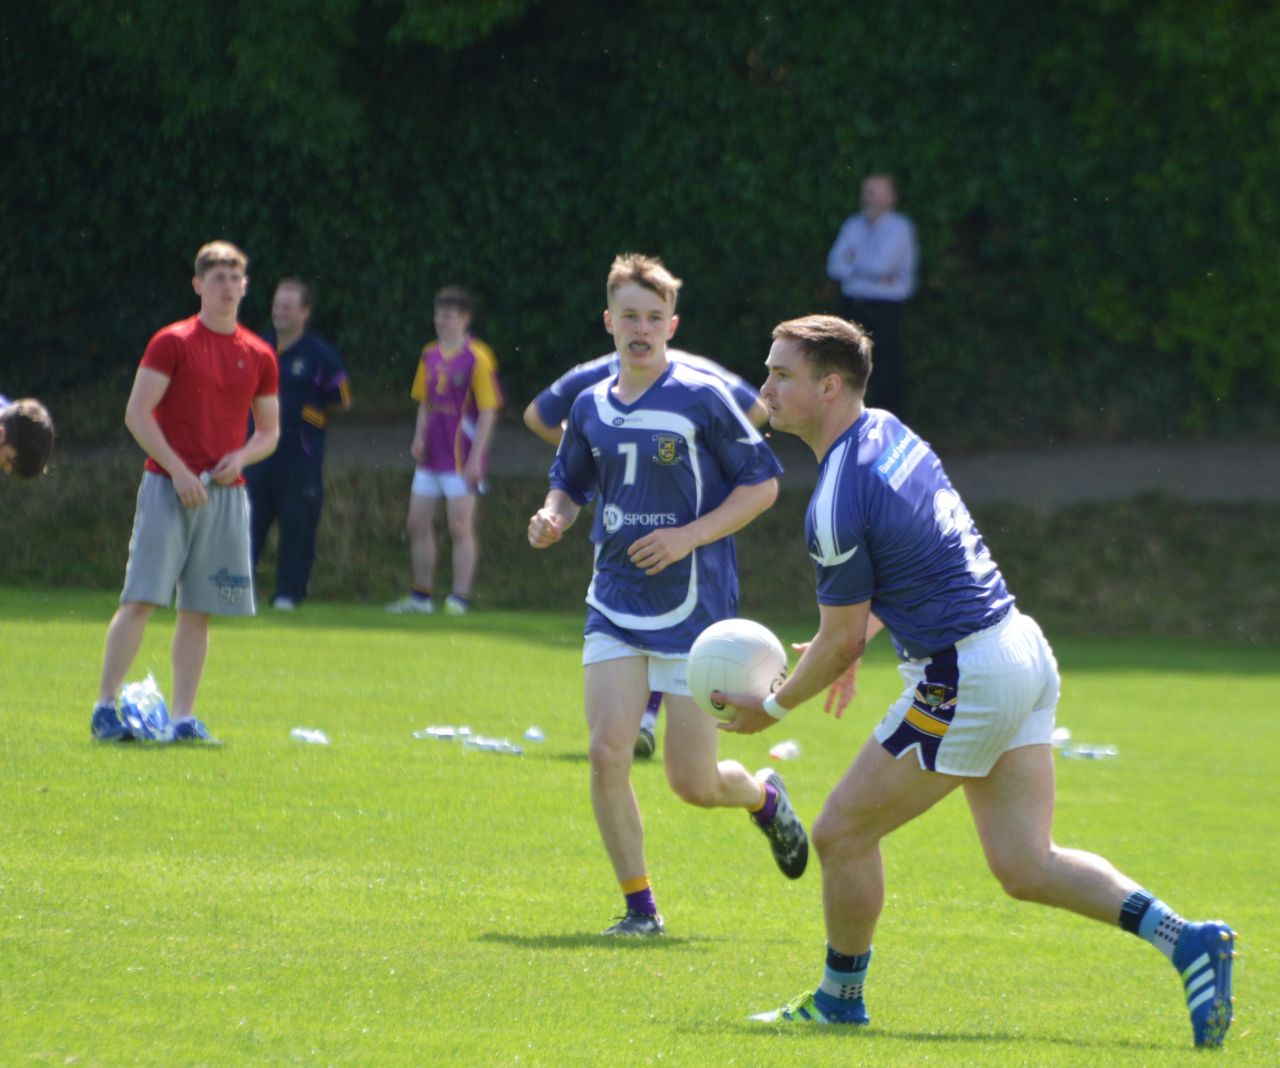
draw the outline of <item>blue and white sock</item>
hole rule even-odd
[[[1139,889],[1130,894],[1122,904],[1119,921],[1122,928],[1153,944],[1172,962],[1179,937],[1186,924],[1185,920],[1164,903],[1145,890]]]
[[[857,955],[844,955],[828,946],[823,978],[815,995],[815,1003],[824,1014],[837,1017],[859,1014],[862,1006],[864,984],[872,951]]]

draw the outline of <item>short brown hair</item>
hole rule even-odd
[[[872,368],[872,340],[859,324],[836,316],[818,314],[781,322],[772,331],[772,338],[791,340],[801,348],[819,379],[830,373],[838,373],[851,390],[860,396],[864,393]]]
[[[216,266],[227,266],[247,271],[249,259],[244,252],[233,244],[224,240],[215,240],[204,245],[197,252],[194,263],[196,277],[203,277],[207,271]]]
[[[657,257],[651,257],[636,253],[624,253],[618,255],[612,263],[607,280],[607,294],[611,297],[624,285],[634,283],[652,291],[671,304],[674,310],[679,290],[683,284]]]
[[[311,308],[313,300],[312,290],[309,284],[299,277],[295,276],[285,276],[278,281],[276,288],[289,287],[296,289],[299,293],[300,304],[305,308]]]
[[[0,426],[5,430],[4,444],[14,448],[13,474],[22,479],[34,479],[45,471],[52,449],[54,438],[54,430],[51,418],[43,404],[32,398],[26,398],[13,402],[0,410]]]
[[[452,285],[444,287],[437,292],[433,300],[433,307],[448,306],[456,308],[463,314],[470,316],[473,312],[475,303],[471,294],[461,286]]]

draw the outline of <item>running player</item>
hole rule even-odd
[[[532,432],[553,446],[558,446],[574,399],[584,390],[618,374],[622,362],[617,350],[573,367],[535,397],[526,408],[523,418],[526,425]],[[692,367],[721,378],[742,411],[757,429],[763,427],[768,418],[767,410],[759,398],[756,388],[731,371],[712,360],[677,349],[667,348],[669,362]],[[656,750],[656,730],[662,695],[656,692],[650,694],[634,746],[634,756],[649,759]]]
[[[667,695],[669,721],[664,745],[668,783],[680,798],[697,806],[746,808],[768,837],[778,866],[791,878],[800,877],[807,861],[807,837],[788,800],[781,778],[769,769],[754,777],[737,761],[717,761],[715,722],[692,702],[685,677],[688,647],[706,625],[737,614],[736,557],[732,535],[775,501],[780,465],[716,376],[669,361],[665,345],[676,329],[675,304],[680,283],[659,260],[629,253],[616,258],[608,275],[605,327],[614,337],[621,360],[618,375],[576,396],[552,470],[546,504],[529,520],[528,541],[539,550],[557,543],[589,499],[599,496],[594,518],[595,569],[588,592],[583,659],[593,807],[600,833],[625,899],[625,913],[606,935],[661,935],[663,930],[646,865],[640,812],[630,783],[633,743],[647,694],[657,690]]]
[[[824,974],[816,990],[755,1020],[866,1025],[863,990],[885,887],[879,842],[962,786],[991,871],[1012,897],[1065,909],[1124,929],[1152,943],[1170,959],[1184,983],[1196,1045],[1220,1045],[1231,1022],[1232,929],[1220,921],[1190,923],[1095,853],[1058,847],[1052,840],[1054,780],[1050,739],[1059,692],[1058,670],[1052,651],[1034,620],[1019,611],[977,528],[930,447],[888,411],[863,406],[871,364],[871,341],[858,325],[833,316],[810,316],[776,326],[762,392],[774,427],[801,437],[819,460],[818,478],[805,521],[806,544],[815,563],[820,626],[784,685],[764,700],[725,694],[741,710],[726,730],[754,734],[830,685],[829,707],[839,717],[849,700],[853,667],[883,620],[900,655],[905,688],[833,791],[814,825],[814,842],[822,862],[827,947]]]

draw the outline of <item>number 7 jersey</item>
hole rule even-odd
[[[623,405],[610,391],[619,379],[611,377],[576,397],[550,475],[550,483],[580,505],[597,500],[591,539],[595,545],[595,571],[587,595],[586,633],[605,632],[634,647],[660,653],[685,653],[705,626],[738,613],[738,588],[735,546],[731,536],[701,547],[655,576],[648,576],[626,555],[630,544],[654,530],[683,526],[719,507],[736,486],[757,484],[781,474],[781,467],[759,433],[741,413],[723,382],[706,372],[673,363],[637,401]]]

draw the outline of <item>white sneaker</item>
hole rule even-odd
[[[292,611],[297,608],[297,604],[293,599],[283,596],[278,596],[272,602],[271,607],[276,610],[287,611]]]
[[[445,614],[452,615],[466,615],[469,611],[469,606],[467,602],[461,598],[451,594],[446,599],[444,606]]]
[[[405,596],[387,605],[385,611],[392,614],[434,614],[434,604],[431,598],[421,599],[409,595]]]

